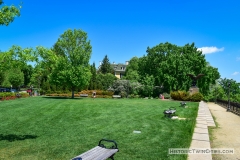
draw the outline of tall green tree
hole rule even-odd
[[[97,74],[97,89],[107,90],[111,87],[115,80],[117,80],[117,77],[110,73],[104,74],[101,73]]]
[[[24,75],[24,85],[26,86],[30,83],[31,77],[33,73],[33,67],[31,65],[27,65],[21,69]]]
[[[138,70],[139,72],[139,61],[138,57],[133,57],[129,62],[128,66],[127,64],[125,75],[127,76],[125,76],[127,80],[136,81],[138,81],[140,76],[139,75]]]
[[[103,60],[102,59],[101,65],[99,69],[99,72],[103,74],[112,73],[113,73],[113,68],[112,68],[108,58],[106,54]]]
[[[51,82],[55,83],[56,84],[63,84],[71,88],[72,94],[72,98],[74,98],[74,91],[77,89],[82,89],[88,86],[91,76],[91,74],[89,62],[91,56],[92,48],[90,44],[90,41],[88,40],[87,33],[81,30],[76,30],[78,29],[71,30],[69,29],[62,34],[56,43],[60,50],[63,51],[63,56],[62,54],[58,55],[55,55],[56,61],[56,62],[53,67],[53,69],[50,75]]]
[[[88,88],[89,90],[93,90],[97,88],[97,73],[95,65],[95,64],[94,62],[91,66],[91,71],[92,77],[91,75],[90,83]]]
[[[9,82],[10,82],[13,87],[19,87],[24,84],[24,75],[22,71],[18,68],[14,68],[16,69],[12,69],[8,77]]]
[[[220,78],[218,82],[219,84],[223,89],[226,95],[228,94],[229,88],[230,86],[230,90],[231,94],[240,94],[240,83],[238,83],[234,80],[232,79],[222,78],[224,79]]]
[[[201,92],[208,93],[210,84],[214,83],[215,80],[219,78],[219,74],[216,68],[209,67],[204,55],[203,55],[201,51],[198,51],[194,43],[190,44],[187,44],[183,46],[178,46],[167,42],[165,43],[161,43],[156,46],[151,48],[147,47],[147,55],[139,58],[139,71],[140,79],[143,79],[147,74],[151,76],[152,75],[154,79],[154,86],[163,86],[163,92],[169,92],[175,90],[184,90],[188,91],[191,85],[191,79],[186,75],[189,73],[196,75],[200,73],[208,75],[208,76],[202,78],[198,85],[201,91]]]
[[[145,96],[151,97],[152,94],[153,96],[154,83],[154,79],[153,75],[149,76],[150,75],[145,75],[147,76],[142,79],[143,88],[143,92]]]
[[[1,83],[5,86],[9,82],[8,78],[12,72],[12,70],[16,70],[21,69],[19,70],[23,71],[25,76],[24,77],[24,81],[29,82],[30,78],[30,76],[32,75],[27,75],[27,73],[31,74],[25,70],[27,70],[27,63],[34,60],[33,51],[31,48],[27,48],[23,49],[21,47],[17,46],[12,46],[8,51],[0,53],[0,63],[1,61],[0,70],[0,83]],[[20,80],[21,79],[21,75],[19,75]],[[15,75],[14,71],[13,74],[14,75]],[[14,78],[12,79],[16,79],[18,78]],[[23,82],[22,84],[19,85],[23,85]]]
[[[0,8],[0,25],[4,25],[7,26],[12,22],[14,21],[15,17],[19,17],[20,15],[20,11],[21,5],[19,8],[13,5],[9,6],[4,5],[4,6]],[[0,5],[2,5],[5,3],[1,0],[0,1]]]

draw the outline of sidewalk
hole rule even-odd
[[[215,128],[215,124],[214,122],[211,114],[208,107],[208,104],[204,102],[200,102],[199,105],[198,115],[196,120],[196,124],[193,135],[192,140],[190,147],[190,149],[199,149],[197,148],[211,149],[209,135],[208,130],[208,126],[214,126]],[[188,154],[188,160],[212,160],[212,155],[210,154],[206,154],[206,153],[204,154]]]
[[[215,119],[219,127],[211,129],[213,134],[213,140],[211,140],[211,148],[234,148],[234,154],[214,154],[213,156],[213,160],[240,160],[240,116],[236,115],[235,114],[230,112],[226,112],[226,109],[216,104],[212,103],[208,103],[208,106],[212,114],[216,119]]]

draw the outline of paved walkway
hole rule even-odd
[[[235,114],[230,112],[226,112],[226,108],[224,108],[216,104],[212,103],[208,103],[208,106],[211,112],[215,118],[215,120],[219,127],[211,129],[213,133],[213,138],[211,141],[211,147],[214,148],[234,148],[234,154],[214,154],[213,156],[213,160],[240,160],[240,116],[236,115]]]
[[[195,149],[200,148],[209,149],[211,148],[210,143],[209,135],[208,130],[208,126],[215,126],[215,124],[211,114],[208,107],[208,104],[204,102],[200,102],[199,105],[198,115],[196,120],[196,124],[193,135],[192,140],[190,147],[190,149]],[[188,160],[212,160],[212,155],[210,154],[189,154],[188,156]]]

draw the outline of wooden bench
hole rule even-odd
[[[176,109],[177,108],[171,107],[170,106],[169,110],[164,110],[164,112],[163,112],[165,116],[166,118],[166,116],[170,117],[174,115],[175,115]]]
[[[77,156],[71,159],[74,160],[104,160],[108,158],[112,158],[110,159],[114,160],[114,157],[115,153],[119,151],[117,145],[118,144],[114,141],[113,140],[101,139],[99,142],[98,146],[95,147]],[[114,144],[112,147],[108,148],[106,148],[106,147],[102,142],[106,141],[104,142],[110,142]]]
[[[121,95],[113,95],[112,98],[121,98]]]
[[[80,94],[80,97],[88,97],[88,94]]]

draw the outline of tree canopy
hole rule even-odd
[[[7,26],[12,22],[14,21],[15,17],[19,17],[20,15],[20,11],[21,5],[19,8],[13,5],[9,6],[4,5],[4,6],[0,8],[0,25],[4,25]],[[1,0],[0,1],[0,5],[4,4],[5,3]]]
[[[61,50],[61,53],[56,53],[52,56],[55,58],[55,63],[53,64],[53,68],[50,77],[52,83],[65,85],[71,88],[72,92],[72,98],[74,98],[74,91],[77,87],[78,88],[82,89],[88,85],[91,77],[91,74],[89,62],[91,56],[92,48],[90,44],[90,42],[87,38],[87,33],[81,30],[73,29],[75,30],[68,30],[63,33],[60,37],[56,43],[57,47],[57,51]]]
[[[105,56],[101,63],[99,70],[100,73],[105,74],[109,73],[113,73],[113,68],[112,68],[108,58],[106,54]]]
[[[205,56],[202,52],[197,50],[197,48],[194,43],[190,44],[187,44],[183,46],[178,46],[167,42],[165,43],[161,43],[151,48],[149,46],[147,49],[147,54],[137,60],[136,58],[131,59],[128,66],[127,65],[127,70],[126,77],[130,79],[134,79],[132,77],[139,77],[139,81],[144,79],[149,76],[152,76],[154,82],[154,86],[164,86],[163,91],[168,93],[175,90],[184,90],[188,91],[191,85],[191,79],[186,75],[190,73],[196,75],[200,73],[206,75],[200,79],[197,84],[201,92],[205,93],[209,92],[209,85],[216,82],[214,81],[220,77],[217,68],[208,65],[207,60],[206,62]],[[138,69],[133,71],[132,68],[136,68]],[[138,66],[136,67],[136,63]]]

